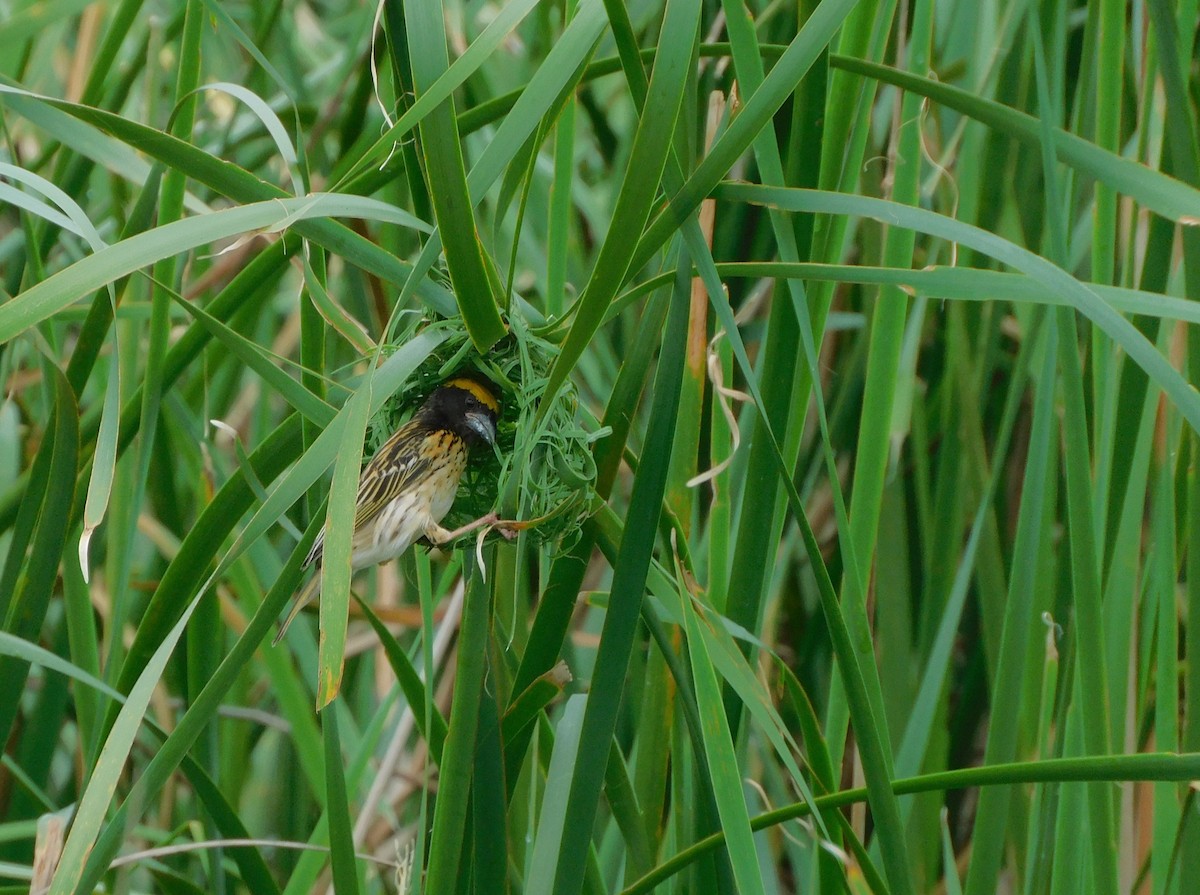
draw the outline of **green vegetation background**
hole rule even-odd
[[[1184,893],[1200,861],[1200,819],[1190,781],[1200,772],[1200,535],[1200,330],[1200,163],[1196,0],[976,3],[923,0],[436,2],[346,4],[42,0],[7,4],[0,16],[0,719],[0,884],[5,891],[554,893],[871,892]],[[491,365],[508,388],[497,509],[528,524],[518,538],[411,555],[350,580],[349,533],[358,468],[403,404],[456,364]],[[329,522],[321,610],[269,646],[311,540]]]

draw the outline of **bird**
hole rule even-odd
[[[450,532],[440,524],[453,503],[472,447],[481,441],[494,447],[501,402],[493,385],[479,377],[467,374],[452,377],[434,390],[409,420],[398,428],[379,449],[361,473],[357,492],[351,558],[352,569],[356,571],[401,556],[418,538],[425,537],[433,544],[444,544],[472,530],[497,521],[494,512]],[[321,529],[302,567],[317,566],[315,574],[298,594],[273,643],[277,645],[298,613],[321,589],[325,529]]]

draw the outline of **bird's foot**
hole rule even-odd
[[[426,535],[431,542],[438,545],[445,544],[481,527],[493,525],[498,521],[498,516],[494,511],[482,517],[453,530],[448,530],[435,523],[428,526],[426,530]]]

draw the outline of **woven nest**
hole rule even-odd
[[[370,422],[364,459],[373,454],[442,382],[464,373],[472,373],[493,382],[501,401],[494,452],[481,444],[474,448],[452,509],[442,524],[452,529],[496,510],[504,520],[517,520],[535,543],[558,543],[564,548],[572,544],[592,506],[596,469],[589,445],[608,431],[586,432],[578,418],[578,398],[574,385],[567,381],[535,431],[535,419],[558,347],[533,333],[516,312],[507,318],[510,333],[482,357],[474,348],[460,318],[421,319],[400,339],[401,344],[422,331],[444,333],[445,339],[411,377],[409,387],[393,396]]]

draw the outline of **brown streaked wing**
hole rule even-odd
[[[359,530],[385,506],[428,470],[431,460],[427,451],[422,449],[422,443],[434,433],[415,419],[400,427],[377,452],[362,472],[357,493],[354,529]],[[305,568],[319,559],[323,553],[324,527],[319,534],[304,563]]]

